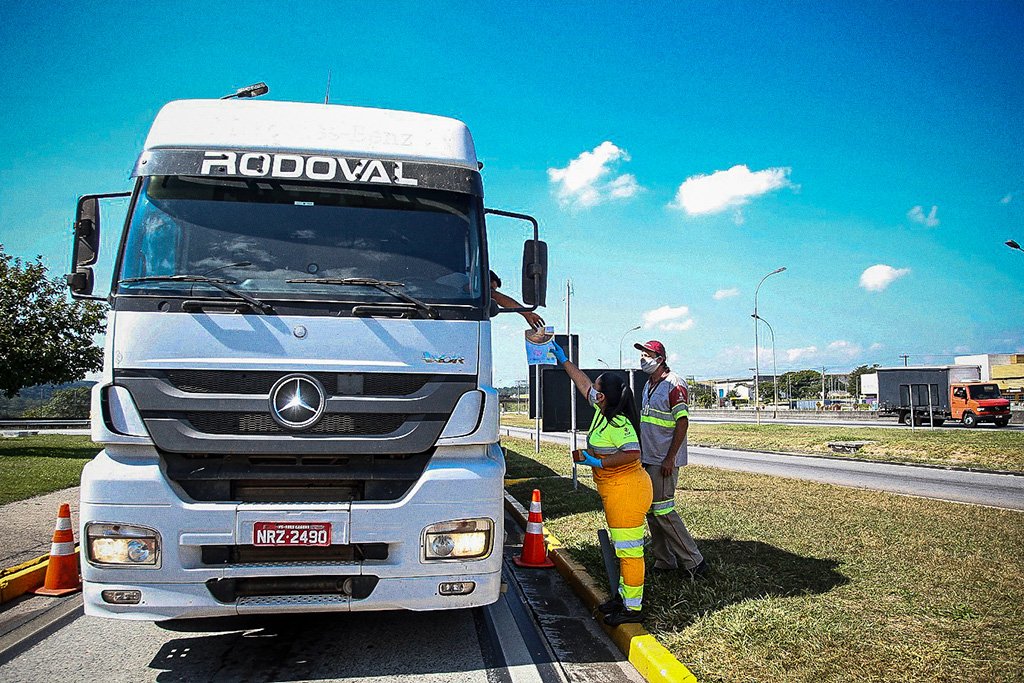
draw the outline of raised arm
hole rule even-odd
[[[557,359],[584,398],[589,401],[588,395],[592,385],[591,380],[568,359],[563,349],[557,344],[552,344],[553,351]]]

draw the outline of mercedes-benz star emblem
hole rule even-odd
[[[296,374],[286,376],[277,381],[269,393],[271,417],[280,425],[291,430],[304,430],[314,425],[321,418],[326,406],[326,393],[320,382],[307,375]]]

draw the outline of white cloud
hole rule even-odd
[[[868,350],[871,351],[876,351],[880,350],[885,347],[880,343],[876,342],[871,344]]]
[[[715,292],[713,296],[714,300],[720,300],[732,297],[738,296],[740,292],[738,288],[730,288],[726,289],[720,289]]]
[[[639,192],[640,187],[634,175],[630,174],[623,174],[612,181],[609,185],[610,196],[613,198],[629,198],[634,196]]]
[[[1003,197],[1001,198],[1000,203],[1003,204],[1009,204],[1014,198],[1014,193],[1008,193]]]
[[[730,208],[736,208],[735,218],[738,224],[744,220],[738,208],[748,203],[753,198],[784,187],[794,187],[789,178],[791,168],[779,167],[752,172],[746,165],[737,165],[725,171],[717,171],[709,175],[699,174],[689,177],[679,186],[674,200],[668,206],[683,210],[689,215],[714,214]]]
[[[955,353],[967,354],[971,350],[969,346],[959,345],[954,348]]]
[[[864,270],[860,277],[860,286],[869,291],[883,291],[894,281],[910,272],[910,268],[902,268],[898,269],[888,265],[882,264],[876,264]]]
[[[937,216],[937,206],[933,205],[929,213],[925,214],[922,206],[918,205],[913,207],[906,215],[911,221],[916,222],[930,228],[938,226],[940,222]]]
[[[691,329],[695,325],[688,306],[671,307],[667,305],[643,313],[643,328],[648,329],[655,328],[666,331],[683,331]]]
[[[818,350],[816,346],[809,346],[805,347],[795,348],[785,350],[787,362],[791,363],[795,361],[808,358],[817,354]]]
[[[860,355],[862,350],[860,346],[852,342],[844,340],[837,340],[832,342],[828,345],[828,349],[835,354],[851,358],[853,358]]]
[[[548,168],[549,181],[554,184],[556,195],[563,206],[582,207],[590,207],[612,199],[623,199],[635,196],[641,188],[633,174],[622,174],[608,180],[620,162],[629,161],[630,157],[626,151],[609,141],[605,141],[591,151],[585,151],[569,162],[565,168]]]

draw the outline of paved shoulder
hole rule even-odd
[[[72,524],[77,540],[79,495],[79,487],[73,487],[28,499],[6,504],[0,507],[0,569],[13,566],[49,552],[57,513],[61,503],[71,504]]]

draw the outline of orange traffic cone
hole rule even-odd
[[[60,506],[52,541],[50,556],[43,587],[32,591],[37,594],[51,596],[61,596],[81,590],[78,560],[75,553],[73,533],[71,523],[69,504],[65,503]]]
[[[521,567],[536,568],[553,567],[554,563],[549,559],[544,540],[540,490],[534,489],[530,507],[527,526],[521,557],[514,558],[514,562]]]

